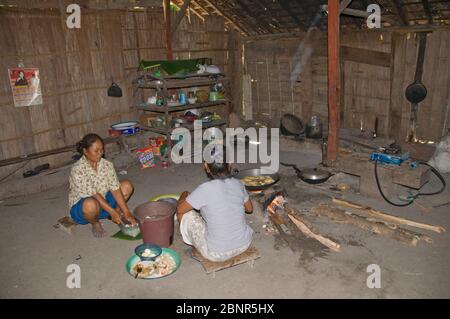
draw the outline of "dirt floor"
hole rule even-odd
[[[68,185],[36,194],[8,199],[0,202],[0,217],[2,228],[0,235],[1,262],[0,273],[0,298],[7,298],[378,298],[450,298],[450,263],[450,206],[444,206],[425,213],[415,206],[407,208],[395,208],[380,200],[363,198],[354,192],[349,192],[344,197],[402,217],[445,227],[449,231],[440,234],[423,231],[434,239],[432,244],[421,242],[413,247],[350,226],[311,216],[307,211],[310,206],[329,199],[334,191],[327,190],[335,181],[331,180],[320,189],[311,187],[296,178],[292,169],[281,167],[281,184],[288,192],[288,199],[301,210],[319,232],[341,243],[341,252],[330,252],[310,239],[298,242],[298,246],[293,250],[277,235],[266,231],[264,216],[259,213],[247,216],[249,224],[255,231],[254,244],[263,256],[255,262],[253,269],[245,264],[217,272],[215,277],[206,274],[201,265],[186,254],[188,246],[183,243],[177,228],[172,248],[182,256],[182,264],[178,271],[169,277],[151,281],[133,279],[125,270],[125,264],[138,242],[110,238],[94,239],[88,226],[77,226],[73,236],[60,229],[54,229],[57,219],[67,214],[67,201]],[[182,164],[165,169],[157,168],[142,170],[136,164],[127,168],[127,174],[119,177],[129,179],[134,183],[136,191],[129,203],[131,209],[156,195],[192,190],[207,178],[199,164]],[[320,162],[320,154],[300,147],[281,151],[281,160],[305,167]],[[69,289],[65,283],[69,274],[66,270],[69,264],[79,264],[81,271],[81,288]],[[367,268],[372,263],[381,267],[381,288],[368,289],[366,282],[369,275]],[[429,205],[450,198],[448,187],[446,193],[427,199]],[[117,226],[105,221],[105,228],[110,236],[118,230]]]

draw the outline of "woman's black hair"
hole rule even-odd
[[[213,179],[225,179],[231,177],[230,164],[226,160],[226,147],[223,145],[212,149],[211,156],[213,160],[211,163],[206,162],[209,169],[208,176]]]
[[[94,133],[90,133],[86,135],[76,144],[76,148],[77,152],[83,155],[83,149],[87,149],[93,145],[96,141],[101,141],[103,145],[104,143],[104,142],[102,138],[98,135]]]

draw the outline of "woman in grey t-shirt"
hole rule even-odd
[[[204,167],[211,180],[200,185],[191,193],[183,192],[179,200],[177,208],[177,217],[180,224],[180,230],[185,243],[194,247],[207,259],[213,261],[223,261],[231,258],[247,250],[251,243],[253,231],[246,223],[245,214],[252,212],[253,208],[251,201],[243,184],[237,179],[230,177],[231,165],[222,160],[215,160],[211,163],[204,163]]]

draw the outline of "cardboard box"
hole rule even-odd
[[[139,121],[141,125],[141,126],[150,127],[152,126],[151,121],[156,119],[157,117],[157,115],[153,114],[143,114],[139,117]]]

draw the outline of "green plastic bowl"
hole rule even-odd
[[[152,278],[138,278],[141,279],[147,279],[147,280],[164,278],[173,274],[177,271],[181,264],[181,258],[179,254],[175,251],[171,249],[167,248],[162,248],[162,254],[166,253],[171,255],[175,262],[176,266],[173,272],[164,276]],[[140,257],[135,254],[129,258],[125,264],[126,270],[133,278],[135,276],[134,275],[132,271],[133,268],[136,263],[141,262]]]
[[[139,257],[141,261],[152,261],[162,254],[162,250],[159,246],[151,244],[145,244],[145,243],[140,245],[135,248],[135,254]],[[150,257],[146,257],[142,256],[142,255],[146,249],[150,250],[153,254],[154,255]]]

